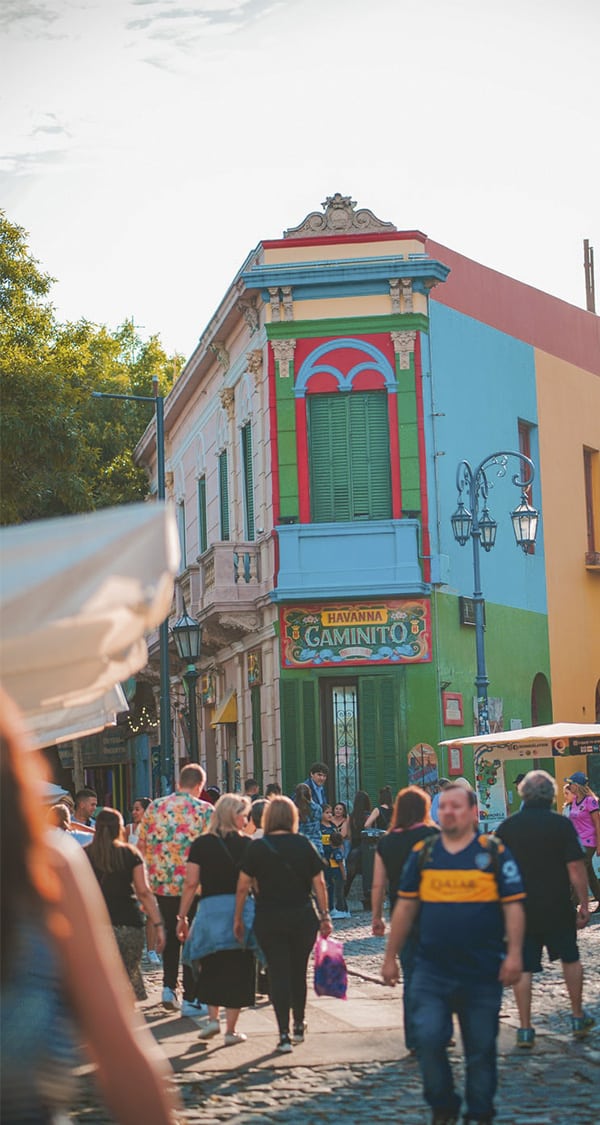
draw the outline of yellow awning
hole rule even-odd
[[[220,724],[229,723],[237,723],[237,697],[235,689],[231,689],[224,697],[215,709],[214,716],[211,725],[213,727]]]

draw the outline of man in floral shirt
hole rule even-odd
[[[177,985],[181,947],[176,935],[177,918],[190,845],[206,828],[214,807],[199,798],[207,779],[201,765],[193,763],[184,767],[181,772],[177,792],[156,800],[149,805],[140,824],[137,843],[146,861],[150,885],[157,897],[165,927],[166,942],[163,954],[163,982],[162,1003],[168,1010],[178,1010],[180,1006],[177,996]],[[184,965],[182,1015],[198,1018],[207,1012],[195,998],[195,987],[191,969]],[[189,913],[190,922],[196,908],[195,903]]]

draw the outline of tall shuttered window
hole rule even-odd
[[[219,483],[220,525],[220,537],[221,541],[228,541],[230,537],[229,508],[228,456],[225,449],[219,456],[218,461]]]
[[[310,457],[311,515],[313,522],[343,522],[392,518],[392,508],[387,394],[383,392],[359,392],[316,395],[307,397]]]
[[[198,491],[198,538],[199,554],[203,554],[207,549],[208,545],[207,532],[207,517],[206,494],[206,478],[203,476],[198,479],[197,485]]]
[[[244,494],[244,505],[245,537],[247,541],[253,541],[255,537],[254,498],[253,463],[253,452],[251,423],[247,423],[241,430],[243,476]]]
[[[177,505],[177,521],[180,546],[180,562],[179,573],[183,572],[186,568],[186,522],[185,505],[184,501],[180,501]]]

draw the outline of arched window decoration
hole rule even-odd
[[[537,673],[533,681],[531,693],[531,722],[533,726],[548,724],[552,722],[552,702],[550,688],[547,678],[543,673]]]
[[[301,365],[295,384],[295,395],[299,398],[305,397],[309,383],[316,375],[330,375],[340,391],[350,391],[357,380],[364,372],[377,373],[388,393],[396,393],[397,387],[395,372],[387,357],[375,346],[366,341],[353,338],[339,338],[327,342],[314,349]],[[355,352],[369,357],[356,363],[346,370],[332,362],[325,362],[325,357],[344,352]]]

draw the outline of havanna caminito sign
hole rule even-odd
[[[426,662],[431,660],[430,604],[426,598],[405,600],[379,600],[375,602],[345,603],[286,607],[280,610],[280,630],[283,667],[296,668],[311,666],[329,667]]]

